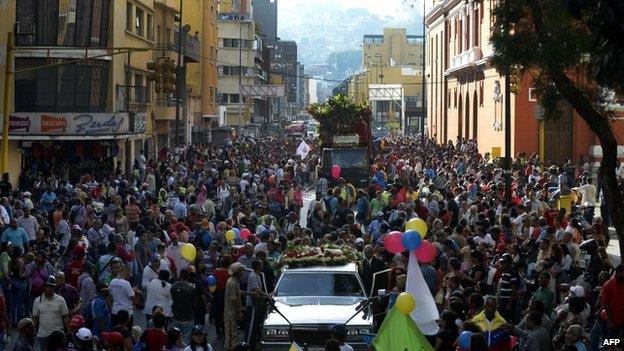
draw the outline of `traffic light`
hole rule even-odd
[[[511,92],[515,95],[519,94],[521,91],[521,87],[523,75],[523,73],[520,65],[512,65],[510,68],[510,84]]]
[[[176,65],[173,59],[166,57],[164,58],[156,59],[156,61],[150,61],[146,63],[147,70],[152,71],[147,77],[148,80],[155,81],[155,93],[174,93],[176,90],[176,76],[175,71]]]

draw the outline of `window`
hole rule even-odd
[[[138,102],[144,102],[145,100],[145,89],[143,85],[143,75],[139,74],[135,74],[134,79],[134,99]]]
[[[126,8],[126,30],[131,31],[132,31],[133,27],[133,7],[132,3],[128,2]]]
[[[528,91],[528,101],[531,102],[537,102],[538,100],[537,92],[536,88],[529,88]]]
[[[153,34],[153,17],[151,14],[147,14],[146,27],[147,33],[147,37],[149,40],[153,40],[154,39]]]
[[[140,9],[137,6],[136,11],[136,29],[135,33],[140,36],[144,36],[145,30],[144,15],[144,11]]]
[[[161,43],[166,44],[171,43],[171,30],[170,28],[166,28],[165,33],[165,37],[164,35],[163,42]]]
[[[157,25],[156,34],[156,43],[158,44],[162,44],[162,29],[161,25]]]
[[[229,96],[229,103],[239,103],[239,94],[228,94]]]

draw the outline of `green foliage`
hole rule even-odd
[[[326,145],[330,144],[334,135],[357,133],[357,126],[363,124],[369,131],[372,119],[372,113],[370,107],[366,104],[356,104],[352,99],[345,95],[340,94],[330,98],[325,104],[313,104],[309,106],[308,112],[313,118],[319,122],[319,136],[321,143]]]
[[[553,81],[552,72],[562,72],[578,82],[586,82],[580,88],[585,96],[593,103],[593,107],[608,117],[608,113],[604,109],[604,87],[611,88],[612,84],[600,84],[596,80],[596,67],[601,67],[600,62],[603,58],[604,52],[597,45],[598,41],[588,26],[586,15],[573,16],[565,5],[576,0],[535,0],[546,38],[539,38],[535,21],[535,8],[530,0],[507,0],[500,2],[493,12],[494,18],[491,40],[496,53],[492,60],[493,65],[502,73],[508,65],[520,65],[524,72],[531,72],[541,103],[545,107],[546,117],[555,117],[559,115],[557,106],[562,97]],[[587,6],[583,11],[588,11]]]

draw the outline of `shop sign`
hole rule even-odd
[[[135,133],[145,133],[147,130],[147,118],[146,113],[135,113],[133,116],[133,130],[131,130]]]
[[[359,142],[359,136],[356,134],[352,135],[338,135],[334,136],[333,141],[334,146],[338,147],[339,146],[353,146],[358,144]]]
[[[126,134],[131,133],[129,118],[127,113],[14,113],[9,116],[9,132],[13,135],[109,135]],[[136,116],[135,115],[134,133],[141,133],[145,131],[137,128]]]

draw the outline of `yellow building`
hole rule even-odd
[[[406,35],[406,28],[383,28],[383,35],[365,35],[363,39],[362,48],[362,61],[364,67],[412,66],[413,67],[422,67],[422,43],[423,37],[415,35]]]
[[[422,60],[422,36],[406,35],[405,28],[385,28],[382,35],[365,35],[362,42],[363,66],[362,72],[352,76],[348,88],[349,95],[359,103],[368,101],[373,111],[374,128],[383,131],[388,126],[400,129],[403,133],[417,131],[419,119],[422,115],[422,81],[423,77]]]

